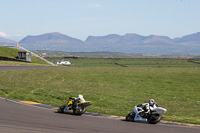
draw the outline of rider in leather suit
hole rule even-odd
[[[153,100],[155,99],[150,99],[148,103],[145,103],[137,105],[137,107],[140,107],[145,111],[140,114],[143,116],[147,114],[150,113],[150,107],[154,108],[158,107],[158,104]]]
[[[84,102],[85,100],[83,97],[83,95],[78,95],[77,99],[76,97],[69,97],[69,99],[67,105],[68,107],[73,109],[74,110],[78,109],[78,103]]]

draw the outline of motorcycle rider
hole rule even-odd
[[[158,107],[158,105],[155,101],[154,99],[151,99],[147,102],[149,103],[145,103],[137,105],[137,107],[140,107],[145,111],[141,112],[140,116],[141,115],[143,116],[149,114],[150,112],[150,107],[154,108]]]
[[[83,95],[79,94],[77,98],[75,97],[69,97],[69,99],[66,104],[67,104],[67,105],[70,109],[77,110],[78,108],[78,103],[81,103],[85,101],[85,98],[84,100]]]

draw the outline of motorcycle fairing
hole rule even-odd
[[[83,104],[81,105],[88,106],[92,104],[92,102],[90,101],[83,101],[85,102],[78,103],[78,105]]]
[[[64,112],[65,113],[73,113],[73,110],[71,109],[68,108],[70,107],[65,107]]]
[[[79,105],[77,106],[82,106],[82,105],[87,107],[88,106],[92,104],[92,102],[90,101],[85,101],[77,104]],[[73,113],[73,109],[68,107],[70,104],[69,105],[65,107],[64,112],[65,113]]]
[[[167,110],[166,109],[161,107],[157,107],[157,108],[152,109],[152,114],[162,114],[166,113]]]
[[[144,111],[141,107],[139,107],[135,106],[133,110],[133,112],[135,112],[134,122],[135,121],[147,121],[147,119],[145,118],[143,118],[138,114]]]
[[[135,121],[147,121],[147,119],[146,118],[142,118],[139,114],[136,114],[134,120]]]

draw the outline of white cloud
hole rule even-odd
[[[9,35],[3,32],[0,32],[0,37],[1,37],[12,40],[18,41],[25,37],[24,35],[18,34],[13,35]]]
[[[0,36],[5,37],[20,37],[25,36],[20,34],[13,35],[9,35],[3,32],[0,32]]]
[[[25,36],[23,35],[18,34],[15,36],[20,37]]]
[[[99,8],[104,7],[100,4],[94,3],[93,4],[89,4],[88,7],[95,8]]]
[[[0,32],[0,36],[4,37],[8,36],[6,33],[2,32]]]

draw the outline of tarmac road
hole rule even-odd
[[[75,116],[75,115],[55,113],[55,111],[50,109],[40,108],[35,106],[31,106],[26,104],[21,104],[4,99],[0,98],[0,133],[81,133],[138,133],[160,133],[158,132],[167,133],[200,133],[200,128],[193,127],[189,127],[177,125],[157,124],[151,124],[132,122],[128,122],[116,119],[111,118],[107,118],[89,115]],[[6,69],[7,70],[14,70],[13,66]],[[0,66],[0,71],[4,71]],[[28,65],[24,68],[30,68]],[[30,67],[33,68],[35,67]],[[96,105],[91,105],[94,106]]]
[[[0,118],[0,132],[3,133],[46,133],[44,132],[53,133],[110,133],[156,133],[160,132],[165,133],[200,133],[200,128],[189,127],[173,125],[157,124],[148,124],[144,123],[128,122],[116,119],[109,118],[105,118],[94,116],[86,115],[78,116],[67,114],[63,114],[57,113],[53,110],[42,108],[38,108],[38,107],[21,104],[9,101],[5,99],[0,99],[0,113],[1,111]]]

